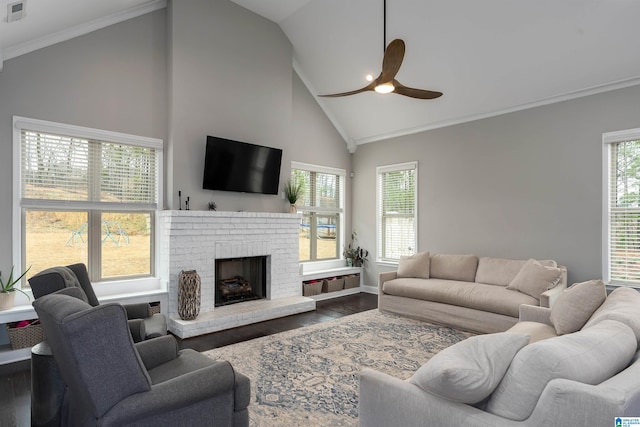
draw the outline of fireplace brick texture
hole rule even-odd
[[[178,276],[181,270],[196,270],[201,278],[201,314],[215,309],[215,259],[222,259],[257,256],[267,256],[267,298],[272,300],[282,298],[301,295],[298,254],[300,214],[278,213],[189,211],[162,211],[159,215],[159,274],[168,291],[168,316],[177,316],[177,294]]]

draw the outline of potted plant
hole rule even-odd
[[[283,190],[286,198],[290,204],[289,213],[296,213],[297,211],[296,203],[302,196],[304,192],[304,183],[301,181],[289,179],[283,186]]]
[[[364,263],[368,258],[369,253],[366,249],[360,248],[357,244],[357,235],[355,231],[352,234],[352,242],[344,249],[343,254],[346,260],[348,266],[354,266],[359,267],[364,265]]]
[[[13,307],[15,298],[15,292],[18,291],[22,293],[29,298],[29,296],[17,286],[20,282],[22,278],[26,275],[30,268],[30,267],[25,271],[16,279],[13,278],[14,267],[12,267],[10,274],[6,281],[3,280],[1,270],[0,273],[0,311],[9,309]]]

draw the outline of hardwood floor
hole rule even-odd
[[[198,351],[204,351],[273,334],[330,320],[372,309],[377,308],[377,295],[362,293],[353,295],[317,302],[315,311],[303,313],[197,337],[182,340],[178,338],[179,348],[191,348]],[[5,427],[17,426],[21,427],[30,425],[30,393],[31,387],[30,360],[0,366],[0,426]]]

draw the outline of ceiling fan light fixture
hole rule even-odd
[[[379,84],[373,89],[378,93],[383,94],[387,94],[392,92],[396,89],[395,88],[392,82],[387,82]]]

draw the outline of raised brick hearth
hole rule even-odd
[[[311,310],[315,309],[315,300],[301,296],[298,254],[298,239],[300,216],[295,214],[275,213],[196,211],[164,211],[159,214],[160,234],[160,276],[168,291],[169,330],[181,338],[194,336]],[[215,259],[265,256],[267,260],[267,299],[258,301],[249,301],[222,307],[215,307]],[[199,317],[192,321],[181,321],[177,313],[178,277],[181,270],[196,270],[201,277],[201,308]]]

